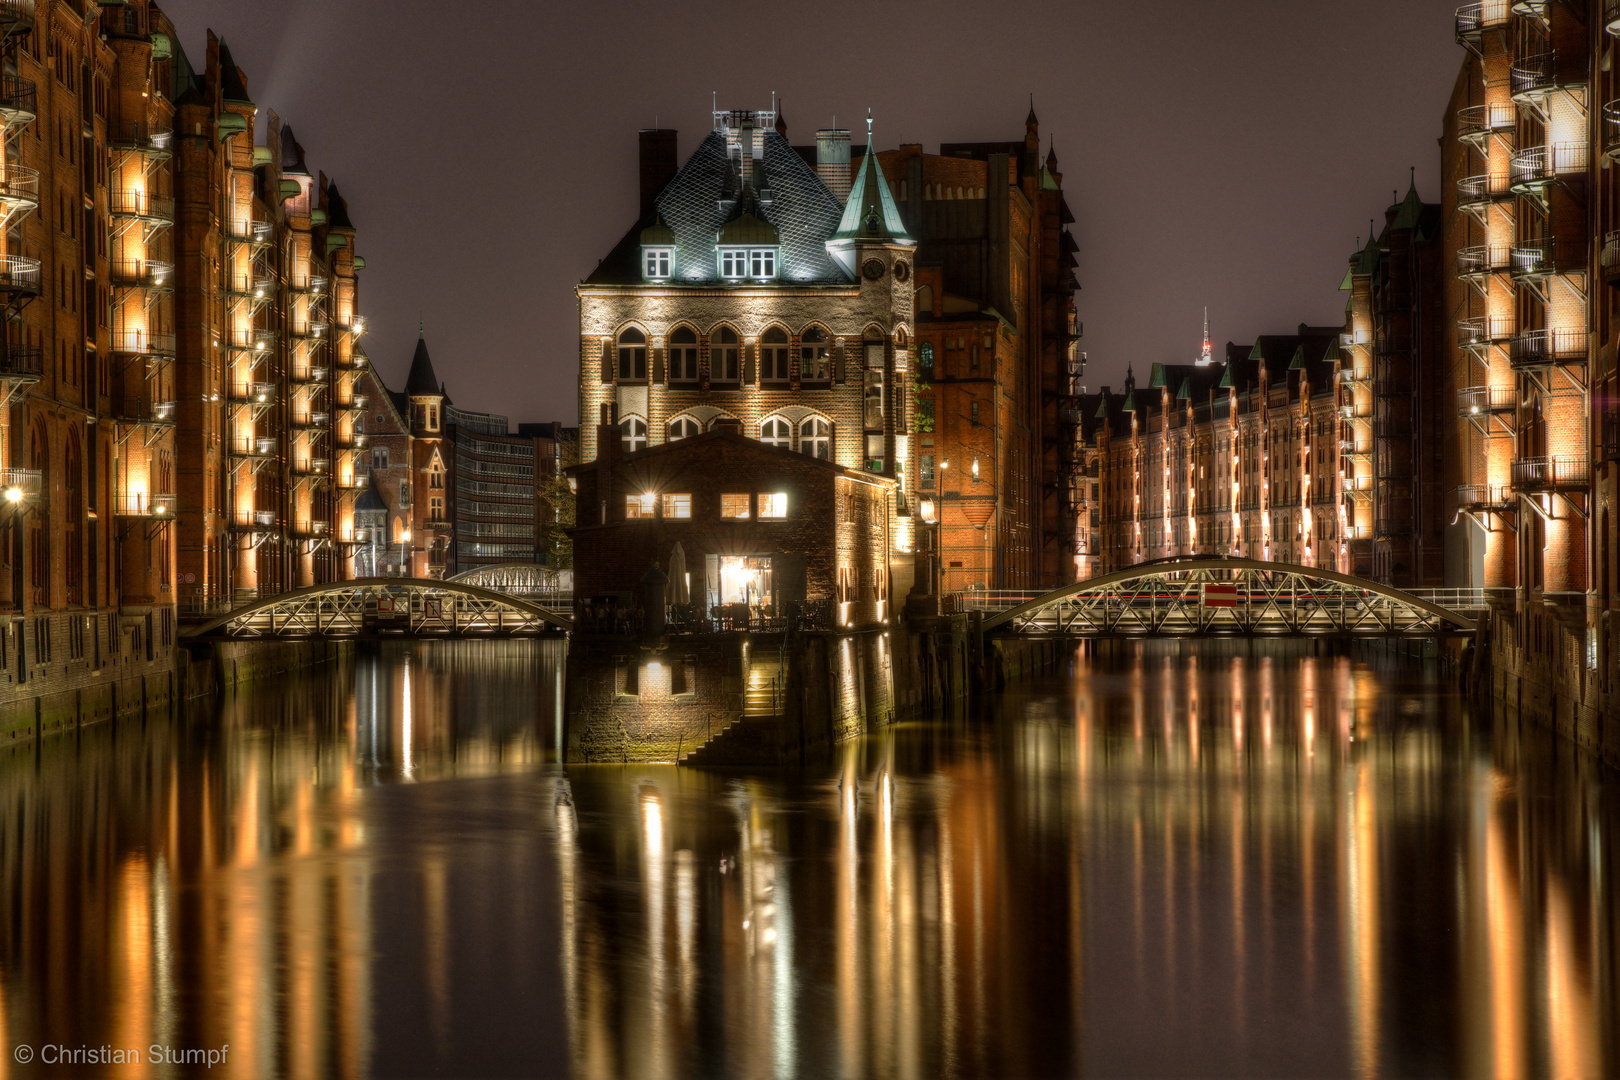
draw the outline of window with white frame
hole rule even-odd
[[[700,434],[701,428],[697,420],[689,416],[682,416],[671,421],[667,430],[667,441],[674,442]]]
[[[799,446],[802,453],[821,460],[832,460],[832,426],[824,419],[812,417],[802,421],[799,426]]]
[[[776,250],[772,248],[755,248],[750,253],[750,277],[760,280],[771,279],[776,276]]]
[[[647,376],[647,346],[645,333],[634,327],[626,328],[620,335],[618,342],[618,379],[630,381],[645,380]]]
[[[621,445],[623,450],[628,453],[644,449],[647,445],[647,427],[645,421],[639,417],[632,416],[624,419],[621,423]]]
[[[789,449],[791,445],[791,427],[786,419],[779,417],[770,417],[763,421],[760,428],[760,441],[768,445],[785,449]]]
[[[675,329],[670,337],[669,348],[669,373],[668,377],[671,382],[697,382],[699,378],[699,349],[696,335],[690,327],[681,326]]]
[[[663,280],[670,278],[673,259],[673,249],[665,247],[646,247],[644,251],[644,276],[649,280]]]
[[[790,375],[790,350],[787,334],[779,327],[770,327],[761,338],[761,381],[788,382]]]
[[[741,341],[735,331],[729,327],[721,327],[711,340],[711,366],[710,377],[712,381],[731,383],[739,381],[740,373]]]
[[[748,272],[748,249],[736,248],[722,248],[720,254],[721,277],[730,280],[737,280],[745,278]]]

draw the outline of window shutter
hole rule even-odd
[[[611,342],[603,342],[602,347],[600,370],[600,381],[605,384],[613,382],[614,374],[614,357],[613,346]]]

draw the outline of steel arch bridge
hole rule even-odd
[[[551,597],[570,594],[572,586],[572,571],[561,571],[542,565],[530,563],[507,563],[475,567],[452,576],[447,581],[477,586],[510,595]]]
[[[1037,596],[959,594],[960,606],[985,611],[983,631],[1032,636],[1350,635],[1431,637],[1474,633],[1476,619],[1418,595],[1326,569],[1237,558],[1194,558],[1133,566]]]
[[[488,637],[541,634],[572,629],[572,619],[535,601],[460,582],[415,578],[364,578],[305,587],[253,601],[208,621],[182,630],[182,637],[277,638],[347,637],[373,633],[421,637]]]

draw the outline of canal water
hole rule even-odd
[[[162,1061],[215,1050],[214,1076],[515,1075],[658,1076],[1615,1075],[1620,1069],[1617,1029],[1616,778],[1551,736],[1502,728],[1471,712],[1439,675],[1372,657],[1163,645],[1077,659],[1073,672],[1015,689],[967,715],[886,729],[801,772],[702,772],[671,767],[559,765],[561,642],[365,645],[352,663],[260,686],[193,713],[14,743],[0,754],[0,1075],[166,1076],[208,1071]],[[104,1068],[80,1063],[134,1051],[140,1063]]]

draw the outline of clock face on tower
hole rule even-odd
[[[881,260],[873,258],[865,261],[862,267],[863,276],[867,279],[873,281],[879,280],[885,272],[885,265]]]
[[[903,283],[908,279],[910,271],[909,265],[906,261],[902,260],[896,263],[894,269],[894,274],[897,280]]]

